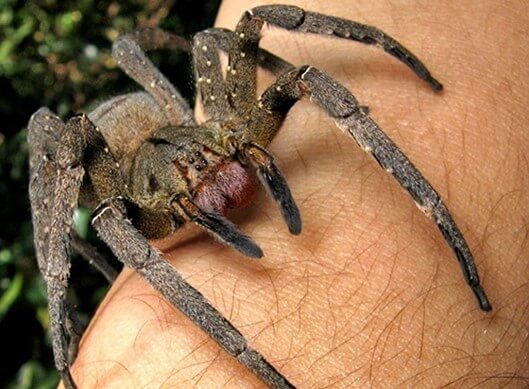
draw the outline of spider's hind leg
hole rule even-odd
[[[28,140],[30,151],[30,167],[31,173],[29,190],[34,230],[36,254],[40,270],[46,283],[49,305],[51,339],[56,366],[67,388],[76,387],[70,372],[70,359],[76,355],[81,328],[71,314],[66,298],[70,265],[69,251],[70,247],[70,235],[73,222],[73,213],[78,204],[80,191],[86,177],[92,185],[93,196],[103,198],[124,192],[124,187],[115,162],[100,132],[85,115],[78,115],[68,120],[65,124],[47,109],[41,109],[33,115],[28,126]],[[85,167],[88,173],[85,177]]]
[[[75,344],[76,336],[67,325],[69,321],[69,309],[66,302],[66,293],[70,268],[69,251],[69,234],[72,223],[73,212],[76,206],[79,192],[84,174],[84,170],[80,163],[80,156],[84,147],[85,136],[77,136],[85,123],[81,117],[72,118],[66,124],[44,107],[33,115],[28,126],[28,140],[30,151],[30,167],[31,173],[29,190],[34,228],[34,235],[36,254],[40,270],[46,282],[49,303],[50,327],[55,364],[67,388],[74,388],[75,384],[69,370],[68,351],[68,336]]]
[[[200,96],[202,105],[207,116],[217,121],[228,120],[230,115],[233,114],[233,108],[230,104],[228,95],[226,90],[224,78],[222,73],[216,36],[208,30],[195,34],[193,40],[192,53],[197,87],[197,91]]]

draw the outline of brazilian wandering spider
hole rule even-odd
[[[484,312],[492,309],[480,282],[471,252],[440,197],[410,161],[370,118],[367,112],[345,88],[325,74],[311,66],[296,67],[258,47],[261,28],[266,23],[288,30],[332,36],[378,46],[407,65],[436,91],[443,89],[419,59],[392,38],[373,27],[284,5],[256,7],[243,15],[235,31],[213,28],[196,34],[192,43],[157,28],[140,30],[122,36],[113,44],[113,55],[120,67],[146,91],[117,96],[103,103],[87,115],[78,115],[64,122],[46,108],[39,109],[29,121],[30,171],[30,193],[36,251],[39,267],[47,283],[51,331],[55,361],[66,387],[76,387],[69,368],[76,355],[80,331],[65,298],[70,264],[68,253],[70,245],[87,256],[88,246],[76,237],[70,238],[73,213],[78,204],[94,209],[92,223],[99,236],[111,249],[118,259],[141,274],[151,285],[264,382],[273,387],[294,387],[261,354],[251,348],[241,333],[148,244],[147,239],[168,236],[189,220],[248,257],[262,257],[261,249],[224,217],[228,210],[248,204],[252,197],[254,185],[247,169],[252,167],[278,205],[291,233],[301,233],[301,217],[286,182],[266,148],[276,135],[291,107],[306,94],[410,193],[417,205],[435,222],[460,263],[466,280]],[[208,121],[198,124],[190,108],[177,91],[149,60],[143,52],[160,48],[181,49],[192,53],[198,93]],[[257,65],[279,76],[256,101],[256,81]],[[95,257],[96,264],[109,278],[113,277],[103,259]],[[218,50],[229,54],[224,76]]]

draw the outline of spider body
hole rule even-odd
[[[251,173],[236,158],[236,150],[233,143],[243,138],[243,131],[227,131],[227,127],[234,127],[234,122],[218,123],[206,123],[202,126],[177,128],[171,127],[166,118],[148,94],[140,92],[117,97],[95,109],[87,116],[102,133],[109,151],[119,166],[119,170],[126,185],[121,193],[140,207],[135,221],[142,233],[149,238],[161,238],[172,233],[184,222],[170,213],[170,203],[175,194],[185,192],[204,210],[226,216],[230,209],[247,206],[255,195],[255,186]],[[80,204],[93,209],[104,199],[93,193],[89,177],[81,188]],[[159,165],[155,175],[152,169],[153,162]],[[139,124],[131,128],[130,122]]]
[[[253,180],[248,170],[236,157],[237,150],[234,145],[236,138],[214,128],[201,126],[180,128],[166,127],[154,131],[152,135],[139,149],[129,173],[129,196],[139,207],[138,223],[143,234],[150,238],[161,238],[175,231],[184,222],[185,214],[180,219],[172,210],[171,202],[177,194],[185,193],[198,207],[206,212],[226,216],[229,209],[242,207],[250,203],[255,192]],[[164,212],[167,218],[173,219],[173,227],[170,231],[160,230],[149,230],[143,221],[151,217],[150,212]],[[143,216],[142,209],[147,209],[147,216]]]
[[[198,325],[225,349],[271,387],[290,387],[294,386],[259,353],[251,348],[242,334],[150,246],[146,238],[159,238],[170,234],[187,222],[196,224],[246,256],[261,257],[263,253],[256,243],[225,218],[229,209],[247,205],[255,192],[251,170],[255,170],[262,184],[277,203],[290,232],[298,235],[301,231],[301,217],[286,182],[266,148],[276,135],[291,106],[307,95],[408,191],[420,209],[433,220],[456,255],[466,280],[475,295],[482,310],[492,309],[480,282],[470,249],[438,194],[411,162],[383,132],[349,91],[324,73],[310,66],[297,67],[259,48],[260,30],[265,22],[288,30],[332,36],[378,46],[405,64],[437,92],[442,88],[419,59],[391,37],[373,27],[284,5],[256,7],[243,15],[235,31],[211,29],[198,33],[192,43],[159,29],[140,30],[120,37],[113,45],[113,55],[120,67],[143,87],[146,91],[118,96],[103,103],[87,115],[78,115],[64,122],[44,107],[33,115],[28,126],[30,153],[30,193],[37,260],[48,287],[51,329],[55,362],[67,388],[76,387],[69,368],[76,354],[81,331],[72,316],[65,298],[70,265],[68,255],[73,212],[79,203],[94,210],[92,223],[99,236],[111,249],[117,258],[140,274],[168,300]],[[192,53],[198,94],[208,121],[196,122],[192,111],[174,87],[147,58],[145,51],[161,48],[182,49]],[[256,100],[256,74],[258,65],[279,76]],[[82,253],[91,252],[75,236],[71,244]],[[228,53],[228,62],[224,75],[219,57],[219,50]],[[92,258],[104,273],[107,267],[101,258]]]

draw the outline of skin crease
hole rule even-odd
[[[453,255],[434,224],[417,209],[406,192],[314,105],[307,100],[297,104],[270,148],[287,179],[301,211],[305,229],[299,237],[290,236],[276,206],[261,189],[254,204],[230,217],[260,244],[266,256],[255,262],[221,246],[192,226],[156,244],[172,264],[245,334],[249,341],[298,387],[418,387],[525,386],[529,384],[529,304],[527,299],[529,272],[529,137],[528,126],[529,74],[528,61],[529,7],[523,1],[483,2],[391,0],[319,1],[284,1],[311,10],[375,25],[401,42],[422,60],[446,88],[438,95],[403,65],[382,51],[351,42],[294,34],[264,28],[262,46],[298,65],[308,63],[326,72],[350,89],[362,104],[370,106],[372,116],[427,177],[445,201],[473,251],[483,283],[495,310],[487,314],[480,311]],[[80,387],[260,387],[259,381],[227,354],[131,270],[125,269],[109,292],[85,334],[72,373]],[[224,1],[216,25],[233,28],[242,12],[265,1]],[[260,90],[273,79],[267,75],[260,79]]]

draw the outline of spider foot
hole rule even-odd
[[[485,292],[481,285],[475,285],[471,287],[476,297],[481,310],[487,312],[492,310],[492,305],[491,305]]]

